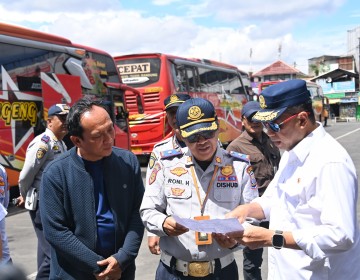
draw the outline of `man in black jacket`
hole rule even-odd
[[[80,100],[71,108],[67,121],[70,137],[75,146],[63,156],[49,165],[44,172],[40,196],[42,197],[41,209],[45,236],[52,247],[52,257],[50,279],[95,279],[100,280],[135,279],[135,259],[141,244],[144,231],[139,212],[144,190],[139,164],[135,156],[131,152],[113,147],[114,139],[114,127],[109,115],[99,102],[84,98]]]

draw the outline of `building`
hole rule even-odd
[[[270,65],[252,75],[253,78],[255,83],[270,81],[283,80],[287,80],[307,77],[307,75],[303,73],[299,70],[294,67],[291,66],[280,60],[278,60]]]
[[[312,58],[308,60],[309,70],[309,74],[316,76],[310,79],[311,81],[315,82],[321,86],[329,106],[331,117],[337,117],[345,119],[353,118],[359,119],[360,110],[359,107],[359,99],[358,95],[359,89],[359,76],[356,70],[356,62],[353,55],[339,56],[335,56],[323,55],[323,56]]]

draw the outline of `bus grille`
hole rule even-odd
[[[152,92],[150,93],[143,93],[144,99],[144,103],[145,109],[154,105],[158,105],[158,104],[160,101],[160,96],[159,92]],[[130,112],[134,112],[137,111],[136,97],[134,93],[126,91],[125,97],[126,101],[127,108]]]

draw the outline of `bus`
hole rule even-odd
[[[137,90],[121,83],[120,76],[112,56],[103,51],[75,44],[68,39],[29,29],[0,22],[0,155],[1,163],[6,169],[9,179],[9,185],[14,186],[18,184],[19,174],[23,166],[27,147],[33,138],[45,130],[48,107],[57,103],[65,103],[71,106],[76,101],[84,95],[89,95],[103,100],[115,124],[115,145],[126,149],[130,149],[130,143],[126,104],[124,99],[125,91],[131,91],[136,100],[136,105],[141,104],[141,97]]]
[[[320,121],[321,123],[321,118],[323,110],[324,105],[325,107],[326,99],[322,90],[321,86],[314,82],[309,81],[305,79],[306,85],[311,95],[313,108],[315,116],[316,121]],[[263,90],[267,87],[271,85],[283,82],[282,80],[275,80],[277,81],[272,81],[260,82],[258,85],[258,94],[260,95],[262,91]]]
[[[242,125],[241,120],[241,108],[248,100],[248,92],[242,80],[243,73],[236,67],[227,64],[210,60],[191,58],[187,58],[161,53],[147,53],[143,54],[131,54],[114,57],[123,82],[129,86],[136,88],[144,97],[144,114],[137,114],[135,100],[133,93],[127,91],[126,100],[130,115],[129,119],[131,139],[131,149],[134,154],[147,157],[152,151],[154,144],[172,135],[172,131],[167,122],[163,102],[169,95],[177,93],[186,93],[194,97],[201,97],[209,100],[214,104],[220,124],[220,130],[219,139],[225,146],[238,136],[241,132]]]

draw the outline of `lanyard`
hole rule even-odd
[[[190,168],[197,194],[199,202],[201,209],[201,216],[203,216],[205,205],[209,195],[211,189],[213,185],[214,180],[218,170],[218,166],[216,164],[215,169],[210,182],[208,186],[205,198],[201,201],[200,190],[200,189],[197,182],[197,178],[195,174],[195,169],[193,164]]]

